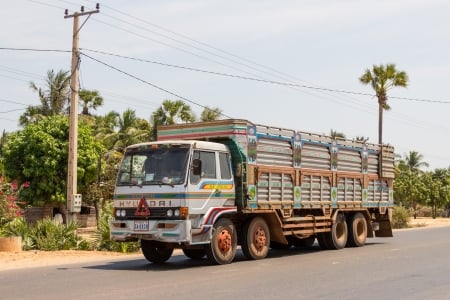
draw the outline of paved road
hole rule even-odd
[[[205,261],[193,261],[181,256],[174,256],[165,265],[153,265],[142,259],[123,261],[104,261],[0,272],[0,299],[192,299],[405,299],[450,299],[450,227],[397,230],[394,238],[384,239],[368,239],[367,245],[362,248],[348,248],[338,251],[323,251],[316,247],[311,250],[279,250],[271,252],[269,258],[259,261],[247,261],[240,252],[235,263],[223,266],[211,266]]]

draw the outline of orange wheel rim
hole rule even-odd
[[[231,242],[232,240],[231,235],[229,231],[224,229],[218,235],[218,246],[222,254],[226,254],[231,248]]]
[[[261,227],[260,227],[255,230],[254,241],[255,248],[259,251],[261,251],[266,245],[267,237],[266,239],[266,234],[263,228]]]

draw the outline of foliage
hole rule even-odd
[[[73,249],[77,248],[79,238],[77,236],[76,232],[79,226],[77,222],[71,222],[68,224],[61,224],[56,222],[50,218],[46,218],[39,221],[32,227],[31,231],[30,236],[37,249],[47,251],[66,250]]]
[[[422,155],[414,151],[410,151],[408,155],[403,159],[398,160],[396,167],[396,178],[394,182],[394,196],[397,202],[413,210],[415,215],[420,206],[428,206],[432,208],[432,216],[437,217],[437,208],[448,208],[450,205],[450,169],[436,169],[433,171],[422,172],[420,167],[429,165],[421,159],[423,159]]]
[[[378,128],[379,138],[378,140],[379,144],[382,144],[382,137],[383,111],[391,109],[388,103],[387,91],[397,86],[402,87],[406,87],[408,83],[408,76],[406,72],[397,70],[394,64],[388,64],[386,65],[373,65],[372,70],[366,69],[365,73],[358,80],[363,84],[370,84],[375,92],[378,100],[379,108],[379,121]]]
[[[34,239],[32,239],[30,235],[31,233],[31,228],[27,222],[26,222],[25,218],[21,217],[22,218],[16,218],[5,224],[1,229],[0,236],[4,236],[8,237],[15,236],[20,236],[22,239],[22,249],[27,250],[36,249],[36,245],[34,243]]]
[[[405,207],[401,206],[394,206],[393,210],[392,221],[392,227],[395,228],[407,228],[410,216],[407,209]]]
[[[28,106],[24,114],[20,116],[19,121],[20,125],[27,125],[38,121],[46,117],[66,113],[68,106],[68,100],[70,89],[70,75],[68,71],[59,70],[56,74],[53,70],[47,71],[46,87],[42,88],[38,88],[34,82],[30,82],[30,88],[37,92],[38,92],[39,98],[41,104],[37,106]]]
[[[213,108],[205,107],[201,114],[200,119],[202,121],[213,121],[217,120],[221,117],[222,113],[222,110],[218,108]]]
[[[404,158],[399,160],[398,162],[398,166],[399,168],[404,170],[408,169],[414,172],[420,172],[422,167],[428,167],[429,165],[427,162],[423,161],[423,155],[419,153],[416,151],[409,151],[409,153],[404,155]]]
[[[14,178],[19,182],[30,182],[30,187],[19,195],[29,204],[38,205],[48,202],[61,203],[66,202],[66,186],[68,151],[68,132],[69,126],[68,119],[64,116],[53,116],[45,118],[38,122],[27,126],[23,130],[9,135],[7,143],[3,146],[3,156],[6,176]],[[98,156],[103,150],[102,144],[93,137],[91,128],[86,124],[80,121],[78,131],[78,185],[81,193],[97,178],[97,166]]]
[[[341,132],[339,132],[336,130],[330,129],[330,133],[329,134],[331,138],[335,139],[339,138],[344,139],[346,138],[345,134]]]
[[[83,89],[79,91],[79,101],[81,102],[82,110],[82,114],[85,115],[91,115],[90,111],[88,110],[92,109],[95,110],[99,107],[103,105],[103,99],[100,95],[98,91],[94,90],[87,90]]]
[[[106,208],[101,216],[98,221],[97,225],[97,229],[94,235],[94,247],[98,250],[105,251],[112,251],[125,253],[126,252],[135,252],[139,250],[139,242],[117,242],[110,239],[110,234],[109,221],[112,217],[111,213],[112,205]]]
[[[405,169],[398,174],[394,183],[394,198],[398,204],[399,203],[405,206],[413,208],[415,210],[419,204],[424,204],[422,200],[423,198],[422,196],[424,191],[426,188],[421,180],[420,174],[409,169]]]
[[[153,130],[151,135],[155,141],[157,138],[157,127],[160,125],[170,125],[184,122],[187,123],[195,121],[195,116],[190,106],[181,100],[174,100],[176,101],[168,100],[164,100],[162,104],[156,111],[152,113],[151,117]]]
[[[0,177],[0,226],[8,222],[9,222],[15,218],[23,216],[23,210],[24,202],[19,200],[18,193],[25,188],[29,186],[29,182],[26,182],[21,186],[19,188],[16,182],[10,183],[6,182],[3,177]]]
[[[39,250],[50,251],[76,249],[78,248],[80,244],[85,247],[85,243],[83,243],[76,233],[79,225],[73,221],[67,225],[58,223],[50,218],[46,218],[33,225],[29,225],[24,218],[16,218],[2,227],[1,235],[6,236],[18,236],[22,237],[22,248],[25,250],[30,250],[34,249]]]
[[[103,142],[108,150],[119,149],[123,149],[128,146],[134,144],[147,141],[149,140],[151,131],[149,122],[145,120],[136,117],[135,110],[128,109],[121,115],[117,115],[116,116],[113,122],[114,114],[107,115],[103,120],[105,122],[106,128],[103,129],[97,128],[103,138]],[[115,127],[118,127],[118,132],[114,131]]]

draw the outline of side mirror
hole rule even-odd
[[[202,165],[202,161],[199,159],[193,159],[192,167],[193,175],[201,176]]]

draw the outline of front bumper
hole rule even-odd
[[[110,239],[116,241],[134,241],[140,239],[152,240],[170,243],[191,243],[191,220],[116,220],[112,220],[109,222],[110,232]]]

